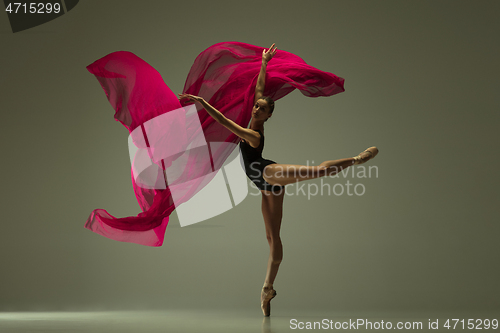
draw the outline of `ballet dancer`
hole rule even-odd
[[[278,51],[274,43],[269,49],[262,52],[262,63],[256,84],[254,101],[249,128],[244,128],[226,117],[201,97],[188,94],[179,94],[179,99],[188,99],[193,102],[200,103],[210,116],[241,139],[240,148],[247,176],[260,190],[262,194],[262,212],[265,225],[266,235],[270,248],[270,252],[264,284],[261,293],[261,306],[264,316],[270,316],[270,302],[277,294],[273,286],[283,255],[283,249],[280,237],[284,194],[284,186],[288,184],[329,175],[333,175],[350,166],[364,163],[378,155],[378,150],[375,146],[369,148],[354,157],[326,161],[316,166],[281,164],[262,158],[262,153],[264,145],[264,123],[272,116],[274,109],[274,101],[270,98],[263,95],[264,90],[267,64]]]

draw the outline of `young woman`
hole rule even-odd
[[[270,252],[265,280],[261,293],[261,308],[265,316],[270,316],[270,300],[276,296],[273,286],[283,255],[283,251],[280,236],[280,231],[284,194],[284,186],[291,183],[321,177],[327,175],[333,175],[352,165],[364,163],[378,154],[378,148],[370,147],[355,157],[326,161],[317,166],[312,166],[281,164],[262,158],[262,154],[264,143],[264,123],[272,116],[274,109],[274,102],[271,98],[263,96],[267,65],[277,51],[274,43],[266,52],[265,48],[262,53],[262,63],[255,90],[255,95],[251,121],[248,129],[235,123],[209,104],[201,97],[188,94],[179,94],[179,99],[187,99],[201,104],[210,116],[241,139],[240,147],[245,166],[245,171],[250,180],[262,191],[262,212],[265,224],[266,235],[270,248]]]

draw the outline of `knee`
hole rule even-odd
[[[270,245],[276,245],[281,244],[281,240],[279,235],[275,235],[267,232],[266,237]]]
[[[325,161],[318,165],[318,170],[319,176],[331,175],[332,171],[338,172],[338,170],[332,170],[337,168],[335,167],[329,167],[327,161]]]
[[[273,242],[273,236],[272,236],[269,234],[267,234],[266,237],[269,244],[272,244]]]

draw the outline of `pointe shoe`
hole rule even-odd
[[[379,151],[377,148],[378,147],[373,146],[360,153],[358,156],[354,157],[355,163],[354,161],[354,165],[364,163],[373,158],[377,155]]]
[[[277,294],[275,290],[273,289],[266,290],[263,288],[261,292],[261,308],[265,317],[270,316],[270,302]]]

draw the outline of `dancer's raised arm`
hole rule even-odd
[[[184,99],[186,98],[194,102],[199,102],[205,109],[209,114],[212,117],[219,123],[228,129],[233,133],[242,139],[248,142],[251,146],[256,147],[260,144],[260,134],[256,131],[250,129],[244,128],[233,121],[227,118],[219,111],[212,106],[201,97],[188,94],[179,94],[179,99]]]
[[[265,81],[267,64],[272,58],[276,53],[277,49],[274,43],[272,45],[267,51],[264,48],[262,55],[262,63],[260,72],[257,81],[255,92],[255,96],[254,103],[263,96],[263,94],[265,86]]]

